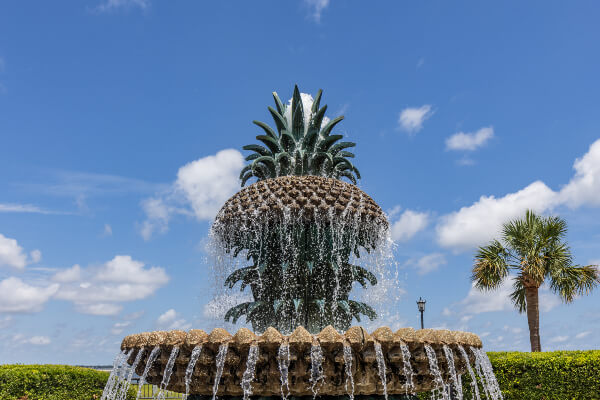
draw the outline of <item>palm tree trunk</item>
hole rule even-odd
[[[539,329],[539,304],[538,287],[525,287],[526,304],[526,308],[529,328],[531,349],[532,352],[541,352],[541,347]]]

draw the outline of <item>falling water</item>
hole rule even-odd
[[[313,393],[313,399],[316,398],[317,392],[318,392],[317,385],[319,381],[324,379],[323,368],[322,364],[323,360],[323,353],[321,348],[318,344],[316,345],[312,345],[310,354],[311,360],[311,376],[310,381],[312,384],[311,389]]]
[[[118,400],[126,400],[128,390],[130,386],[133,375],[137,367],[145,352],[145,348],[141,348],[137,353],[136,357],[129,371],[126,382],[122,385],[120,390],[116,398]]]
[[[244,400],[248,400],[252,393],[252,386],[251,384],[255,377],[255,372],[256,364],[258,359],[259,349],[257,345],[250,346],[247,360],[246,365],[246,369],[242,377],[241,386],[243,390],[244,394]]]
[[[184,399],[188,399],[189,394],[190,385],[195,366],[201,353],[202,345],[198,345],[200,346],[195,346],[191,353],[190,360],[186,369],[185,376],[185,384],[186,390]]]
[[[213,386],[213,393],[212,400],[216,399],[219,383],[223,372],[225,361],[228,349],[228,344],[224,343],[219,346],[218,353],[216,357],[216,367],[215,380]]]
[[[407,345],[403,344],[402,343],[401,348],[403,359],[403,370],[406,380],[405,393],[408,394],[410,388],[411,394],[414,390],[413,376],[413,372],[412,367],[410,361],[411,356],[410,351]]]
[[[445,385],[443,381],[441,373],[438,366],[436,353],[431,346],[426,344],[425,348],[429,363],[430,371],[431,375],[434,377],[434,381],[444,400],[449,400],[449,397],[445,389]]]
[[[491,363],[489,359],[483,349],[478,349],[471,347],[471,351],[475,354],[476,360],[476,366],[484,378],[482,381],[484,382],[484,388],[485,390],[493,400],[502,400],[503,398],[499,386],[495,377]]]
[[[280,374],[281,386],[281,391],[282,399],[286,400],[289,395],[289,376],[288,378],[290,361],[289,345],[286,343],[282,343],[279,348],[278,353],[278,365]],[[284,394],[284,385],[287,393]]]
[[[471,384],[473,387],[474,392],[476,400],[481,400],[480,397],[477,381],[473,370],[470,364],[470,362],[467,354],[465,350],[462,346],[463,345],[459,345],[458,347],[465,362],[471,379]]]
[[[462,400],[463,396],[462,385],[460,385],[456,371],[454,360],[454,356],[453,352],[447,345],[443,345],[443,349],[445,357],[447,361],[448,366],[451,379],[454,387],[456,398],[458,400]]]
[[[127,355],[125,351],[121,351],[115,358],[113,363],[113,367],[110,374],[107,382],[103,391],[101,398],[101,400],[106,400],[109,396],[115,387],[118,380],[118,374],[120,373],[120,369],[122,365],[126,360]]]
[[[354,400],[354,381],[352,371],[352,367],[353,357],[351,347],[347,345],[343,345],[343,355],[345,367],[345,371],[347,378],[346,377],[345,389],[349,396],[350,400]],[[350,391],[347,389],[350,383]]]
[[[161,347],[158,346],[154,347],[147,360],[145,368],[143,374],[140,379],[138,385],[138,390],[136,399],[139,399],[141,395],[142,389],[146,381],[146,378],[151,368],[154,363],[160,352],[160,348]]]
[[[164,400],[166,397],[166,392],[173,370],[177,356],[179,352],[179,347],[175,345],[172,349],[163,374],[163,378],[160,385],[159,390],[157,397],[158,400]]]
[[[378,368],[379,375],[383,388],[384,396],[385,400],[388,400],[387,387],[386,368],[385,361],[380,343],[375,343],[374,347],[375,347],[376,356]]]

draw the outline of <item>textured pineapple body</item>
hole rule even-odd
[[[374,200],[356,186],[336,179],[317,176],[285,176],[277,178],[261,180],[241,190],[227,201],[218,214],[215,223],[215,227],[218,233],[221,228],[233,228],[240,229],[254,225],[259,221],[280,221],[287,218],[309,222],[332,222],[347,221],[356,222],[355,228],[362,231],[387,229],[388,223],[384,213]]]

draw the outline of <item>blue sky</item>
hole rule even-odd
[[[329,117],[347,116],[337,130],[356,143],[356,161],[363,178],[358,185],[390,213],[400,285],[380,324],[418,326],[417,297],[427,298],[426,325],[480,333],[488,350],[528,350],[527,320],[509,305],[506,287],[489,296],[471,289],[470,274],[474,249],[494,236],[501,221],[518,216],[528,208],[565,217],[570,225],[568,239],[578,264],[600,263],[600,114],[598,110],[600,55],[598,50],[600,6],[593,1],[467,2],[359,2],[355,1],[169,2],[158,0],[87,0],[26,3],[6,2],[0,5],[0,309],[0,358],[3,362],[110,363],[123,335],[149,330],[193,327],[208,330],[223,324],[211,317],[206,305],[213,298],[215,283],[205,249],[210,222],[220,204],[237,189],[242,146],[251,143],[259,132],[252,119],[271,122],[267,111],[273,90],[288,100],[296,82],[302,91],[313,95],[322,87]],[[600,348],[600,290],[567,306],[543,288],[541,323],[544,350]]]

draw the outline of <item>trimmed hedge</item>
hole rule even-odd
[[[505,400],[600,400],[600,349],[590,351],[565,351],[532,353],[512,352],[492,352],[488,354]]]
[[[87,400],[100,399],[105,385],[109,376],[109,373],[86,368],[58,365],[0,365],[0,399],[5,400]],[[130,388],[127,399],[135,399],[135,392]]]

